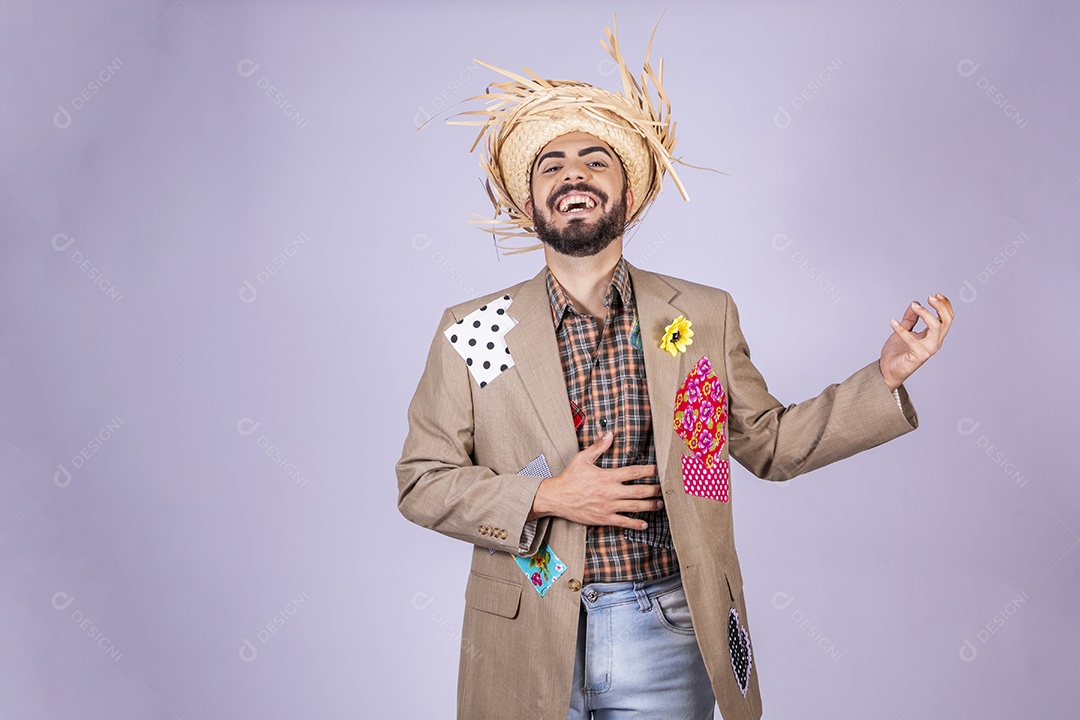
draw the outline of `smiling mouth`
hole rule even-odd
[[[583,212],[595,208],[597,204],[595,199],[590,196],[576,193],[570,193],[560,200],[557,205],[558,211],[564,213],[576,213]]]

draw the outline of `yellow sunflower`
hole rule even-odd
[[[692,344],[693,330],[691,330],[691,322],[681,315],[665,328],[660,348],[668,351],[673,357],[677,357],[677,353],[686,351],[686,347]]]

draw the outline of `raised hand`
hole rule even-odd
[[[954,318],[952,303],[944,296],[939,293],[928,298],[928,303],[938,312],[936,316],[918,302],[910,303],[901,321],[890,320],[894,332],[883,346],[879,363],[882,374],[890,391],[898,387],[927,360],[939,350]],[[921,332],[912,332],[919,319],[923,320],[926,326]]]

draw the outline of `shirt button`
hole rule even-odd
[[[571,579],[568,583],[568,587],[571,591],[576,592],[580,591],[582,586],[579,580],[575,579]]]

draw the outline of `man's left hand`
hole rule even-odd
[[[892,320],[891,325],[894,331],[883,346],[879,363],[882,374],[890,391],[895,390],[927,360],[939,350],[954,318],[952,303],[944,296],[939,293],[928,298],[929,303],[937,312],[937,317],[916,301],[909,305],[901,321]],[[920,332],[912,332],[920,317],[927,326]]]

